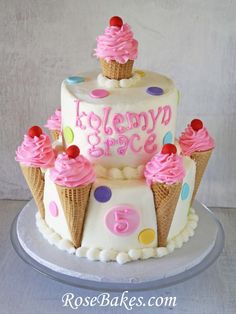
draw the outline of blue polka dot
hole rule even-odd
[[[84,78],[82,77],[76,76],[72,76],[65,79],[66,83],[71,85],[76,84],[83,82],[84,82]]]
[[[109,201],[112,195],[112,192],[110,188],[106,186],[100,186],[95,189],[94,194],[95,199],[99,202],[104,203]]]
[[[181,195],[181,199],[184,200],[186,200],[188,198],[190,190],[189,184],[188,183],[184,183],[182,187]]]
[[[172,143],[173,139],[173,136],[171,131],[170,131],[166,133],[163,139],[163,145],[166,144]]]

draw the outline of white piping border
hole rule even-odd
[[[167,247],[150,248],[136,249],[131,249],[127,252],[119,252],[114,250],[108,249],[91,248],[81,247],[75,249],[72,242],[66,239],[63,239],[61,236],[48,226],[44,219],[41,218],[39,212],[37,212],[36,217],[36,224],[40,232],[43,236],[51,245],[55,245],[59,249],[65,251],[71,254],[74,254],[79,257],[87,257],[89,260],[96,261],[106,262],[115,261],[120,264],[124,264],[131,261],[148,259],[152,257],[159,258],[167,255],[172,252],[177,248],[181,248],[184,243],[188,241],[190,237],[194,236],[194,230],[196,229],[199,219],[193,208],[191,208],[188,216],[188,220],[183,230],[176,236],[168,242]]]

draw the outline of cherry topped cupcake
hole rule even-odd
[[[133,34],[130,27],[127,23],[124,24],[121,18],[117,16],[113,16],[110,20],[110,26],[107,27],[103,35],[98,36],[97,41],[97,46],[95,50],[95,55],[100,61],[103,75],[111,79],[121,80],[122,79],[129,79],[132,75],[132,70],[134,61],[137,57],[138,51],[138,42],[134,39]]]
[[[165,144],[160,152],[158,153],[146,164],[144,174],[148,185],[152,185],[156,183],[163,183],[169,185],[175,184],[181,182],[185,174],[183,163],[183,157],[177,154],[177,149],[175,145],[171,144]]]
[[[196,163],[196,169],[195,182],[193,194],[191,202],[191,205],[195,197],[199,187],[202,178],[215,145],[214,139],[209,135],[208,131],[201,120],[197,119],[191,120],[191,122],[180,136],[179,141],[183,154],[191,157]]]
[[[42,129],[38,126],[34,126],[29,129],[27,133],[24,137],[24,141],[22,143],[18,148],[16,152],[16,159],[20,164],[23,174],[34,198],[37,206],[43,219],[45,215],[45,211],[43,203],[44,183],[44,173],[47,168],[53,167],[55,160],[55,156],[54,152],[52,148],[50,139],[48,135],[42,132]]]
[[[54,167],[50,171],[50,178],[55,183],[61,202],[70,232],[73,243],[76,248],[81,245],[82,235],[85,218],[88,204],[91,187],[96,178],[95,173],[91,164],[84,156],[80,155],[80,150],[75,144],[66,149],[66,152],[58,155]]]
[[[146,164],[144,174],[147,184],[151,186],[153,194],[156,211],[157,222],[158,228],[158,246],[166,246],[169,231],[179,197],[181,191],[182,183],[183,179],[185,175],[185,171],[183,161],[183,156],[177,154],[177,150],[175,145],[171,144],[165,144],[160,152],[155,155],[151,160],[151,161]]]
[[[213,149],[215,144],[213,138],[209,135],[208,131],[201,120],[197,119],[195,119],[191,121],[191,122],[182,133],[179,139],[179,143],[181,147],[182,151],[184,155],[190,156],[193,154],[191,153],[199,152],[208,151]]]

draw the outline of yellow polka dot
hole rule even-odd
[[[65,127],[63,130],[63,135],[65,140],[67,144],[69,144],[73,142],[74,136],[73,130],[69,127]]]
[[[142,230],[139,234],[138,239],[140,243],[145,245],[149,244],[153,242],[155,238],[155,231],[152,229],[146,229]]]
[[[145,72],[140,70],[135,70],[135,73],[139,74],[142,78],[143,77],[145,76]]]

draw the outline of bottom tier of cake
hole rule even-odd
[[[158,247],[158,228],[164,227],[159,225],[167,223],[165,221],[161,222],[157,220],[156,211],[152,190],[142,178],[137,179],[121,178],[117,179],[117,173],[113,169],[113,176],[106,177],[104,174],[103,178],[98,176],[95,182],[92,186],[90,193],[84,221],[77,216],[73,216],[73,213],[68,213],[62,203],[57,187],[50,178],[48,170],[45,174],[44,204],[45,208],[45,220],[41,218],[37,214],[37,224],[39,229],[50,242],[60,248],[72,252],[76,252],[76,256],[85,257],[91,260],[109,261],[114,260],[121,264],[133,260],[165,255],[170,252],[176,247],[180,247],[192,235],[197,223],[198,218],[193,211],[190,214],[190,204],[194,187],[196,167],[194,161],[188,157],[184,157],[185,177],[182,184],[182,188],[170,227],[167,238],[167,247]],[[81,230],[81,244],[78,248],[73,245],[76,235],[72,233],[74,229]]]
[[[62,237],[51,228],[47,224],[44,219],[42,219],[39,212],[37,212],[36,217],[36,224],[40,232],[47,241],[52,245],[56,246],[60,250],[66,251],[69,254],[75,255],[80,258],[82,257],[86,258],[91,261],[111,262],[115,261],[120,264],[124,264],[128,262],[139,260],[144,260],[150,258],[160,258],[169,254],[173,252],[177,248],[181,248],[183,244],[187,242],[194,234],[194,230],[195,230],[198,224],[198,216],[193,208],[190,208],[185,227],[180,231],[178,235],[169,240],[166,247],[153,247],[138,249],[130,249],[127,251],[118,251],[111,249],[104,249],[93,247],[89,248],[82,246],[76,249],[75,248],[72,242]]]

